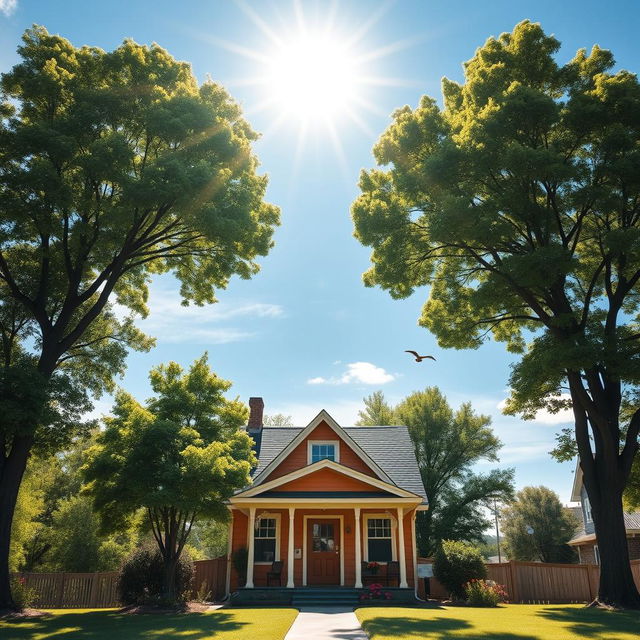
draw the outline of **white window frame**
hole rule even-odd
[[[367,513],[363,515],[363,534],[362,538],[364,546],[363,553],[363,558],[365,562],[369,562],[368,551],[368,544],[369,540],[368,529],[368,521],[372,519],[386,519],[390,520],[391,532],[391,539],[392,561],[397,561],[397,521],[395,517],[388,513]],[[386,565],[387,561],[376,561],[382,565]]]
[[[585,522],[593,522],[591,507],[589,499],[587,495],[585,494],[583,502]]]
[[[307,450],[308,456],[308,465],[312,464],[312,450],[314,445],[318,446],[327,445],[333,445],[334,447],[335,457],[334,462],[339,463],[340,461],[340,440],[309,440]]]
[[[275,554],[274,561],[280,561],[280,548],[281,526],[281,513],[268,513],[264,514],[259,514],[255,517],[257,522],[259,515],[263,515],[263,519],[276,519],[275,548]],[[272,566],[272,561],[254,561],[254,566],[259,565],[265,565]],[[254,538],[254,545],[256,540],[263,538],[257,538],[257,529],[253,531]]]

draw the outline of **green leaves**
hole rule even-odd
[[[191,523],[196,517],[226,519],[225,501],[236,490],[249,484],[249,472],[256,462],[252,449],[253,441],[239,427],[247,422],[247,408],[236,400],[228,401],[223,395],[230,387],[231,383],[218,377],[208,368],[206,353],[186,373],[174,362],[153,369],[150,376],[154,396],[143,407],[129,394],[121,392],[117,395],[113,418],[107,419],[107,427],[90,453],[90,461],[85,468],[88,488],[102,516],[104,526],[110,529],[116,528],[131,514],[142,508],[149,510],[187,514]]]

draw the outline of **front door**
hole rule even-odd
[[[308,544],[307,555],[308,585],[340,585],[340,548],[339,519],[309,519],[308,524],[307,536]]]

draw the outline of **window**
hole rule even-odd
[[[583,508],[584,512],[585,522],[592,522],[592,516],[590,502],[588,497],[585,493],[583,501]]]
[[[385,562],[393,560],[392,525],[390,518],[382,518],[375,517],[367,519],[367,561],[372,561]]]
[[[312,464],[324,459],[333,460],[331,461],[339,462],[339,441],[309,441],[308,448],[308,464]]]
[[[261,518],[255,531],[254,542],[254,562],[263,562],[270,563],[278,559],[276,556],[277,552],[277,522],[276,518]]]
[[[312,552],[332,552],[336,551],[334,531],[334,524],[330,523],[314,523],[312,530]]]

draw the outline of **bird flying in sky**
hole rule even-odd
[[[410,350],[405,350],[405,352],[409,353],[415,356],[415,360],[416,362],[420,362],[425,359],[431,359],[435,361],[436,360],[434,356],[428,355],[422,355],[424,356],[419,355],[416,351]]]

